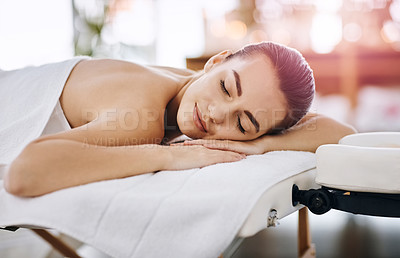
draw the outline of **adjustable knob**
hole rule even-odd
[[[292,201],[293,207],[299,203],[300,203],[308,207],[310,211],[314,213],[319,215],[328,212],[332,207],[334,201],[332,194],[328,190],[321,188],[322,189],[299,190],[298,186],[293,184],[292,191]]]
[[[329,197],[329,191],[327,194],[323,189],[320,189],[316,190],[310,190],[310,191],[307,202],[307,206],[311,212],[318,215],[323,214],[327,212],[331,209],[332,205],[331,199]]]

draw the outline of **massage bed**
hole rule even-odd
[[[181,171],[163,171],[126,178],[103,181],[64,189],[43,196],[32,198],[21,198],[8,194],[0,183],[0,227],[10,230],[29,228],[45,239],[66,256],[79,257],[45,229],[53,229],[91,246],[112,257],[215,257],[222,255],[228,258],[243,238],[249,237],[270,226],[274,226],[284,217],[300,209],[299,216],[299,257],[310,257],[315,256],[308,228],[306,203],[296,199],[298,193],[311,189],[318,189],[322,186],[337,187],[339,182],[334,182],[336,170],[329,170],[329,163],[336,167],[335,148],[320,146],[316,154],[296,151],[277,151],[259,155],[252,155],[238,162],[218,164],[206,167]],[[0,113],[0,175],[6,171],[9,164],[27,143],[45,133],[53,133],[68,123],[61,121],[50,129],[47,122],[59,112],[58,98],[70,71],[81,58],[77,58],[60,63],[24,69],[5,74],[0,71],[0,96],[8,96],[0,105],[0,109],[7,111]],[[383,150],[394,154],[391,162],[398,161],[398,149],[391,148],[360,146],[344,141],[337,145],[348,149],[345,153],[372,148],[371,152]],[[398,163],[393,164],[392,175],[399,175]],[[30,85],[28,89],[31,98],[25,98],[26,84]],[[390,137],[399,138],[398,133],[393,133]],[[357,177],[350,181],[356,186]],[[343,157],[344,166],[350,162]],[[396,183],[392,187],[400,189]],[[385,188],[383,183],[379,191]],[[333,179],[334,185],[328,184]],[[345,176],[342,183],[347,181]]]
[[[62,190],[38,198],[21,198],[10,195],[2,189],[0,193],[0,206],[4,208],[0,216],[0,226],[13,231],[19,227],[30,228],[50,242],[55,243],[56,249],[61,247],[45,229],[54,229],[91,246],[113,257],[217,257],[224,252],[224,257],[229,257],[242,239],[253,235],[269,226],[276,226],[279,220],[296,211],[302,206],[292,207],[291,190],[293,183],[305,188],[315,187],[315,156],[312,152],[272,152],[267,154],[251,156],[242,161],[234,163],[218,164],[200,169],[195,169],[184,171],[167,171],[136,177],[98,182]],[[170,193],[168,188],[160,189],[161,185],[181,181],[187,181],[181,193]],[[168,192],[168,195],[151,193],[155,188]],[[137,221],[141,214],[147,217]],[[151,212],[141,211],[137,209],[150,210],[154,208]],[[178,188],[171,187],[172,192]],[[130,201],[132,207],[127,207]],[[142,202],[143,197],[147,202]]]
[[[299,257],[315,257],[315,252],[308,226],[306,206],[316,214],[323,214],[332,208],[358,214],[392,217],[400,217],[399,199],[400,185],[399,181],[400,169],[400,133],[392,132],[384,133],[364,133],[346,136],[337,144],[324,145],[318,148],[316,154],[304,152],[285,151],[273,152],[262,155],[249,156],[246,160],[235,163],[219,164],[196,170],[200,173],[210,173],[212,177],[216,174],[221,173],[228,177],[244,171],[244,167],[251,167],[251,171],[246,171],[250,177],[260,175],[248,181],[257,184],[255,179],[263,181],[257,188],[257,193],[253,193],[243,200],[249,205],[244,205],[239,201],[225,207],[229,210],[228,214],[221,213],[223,220],[215,213],[209,222],[218,228],[212,235],[211,239],[225,240],[219,243],[218,247],[205,245],[201,249],[191,253],[191,257],[216,257],[220,254],[224,257],[230,257],[240,244],[243,239],[254,235],[265,228],[277,225],[282,218],[300,209],[299,214]],[[54,228],[85,242],[84,238],[76,236],[61,225],[52,226],[44,221],[40,222],[37,217],[30,220],[33,215],[28,206],[29,216],[22,216],[22,221],[14,217],[7,225],[18,227],[36,228],[35,232],[54,244],[54,240],[42,228]],[[171,253],[149,253],[147,248],[139,255],[132,256],[112,250],[106,250],[103,246],[90,241],[85,241],[95,247],[114,257],[140,257],[145,254],[149,257],[182,257],[187,255],[175,250]],[[235,185],[235,180],[231,180],[223,186],[222,182],[215,185],[212,198],[220,198],[219,194],[230,188],[232,192],[240,193],[232,199],[237,199],[241,192]],[[4,197],[1,192],[0,201],[1,205],[7,204],[4,200],[8,198],[18,206],[18,198],[11,196]],[[223,232],[224,226],[223,221],[231,228],[230,234]],[[223,197],[222,201],[232,202],[231,198]],[[173,173],[191,173],[190,171],[170,172]],[[269,174],[268,179],[264,177],[263,171]],[[236,207],[247,210],[244,214]],[[171,243],[163,243],[159,245],[165,244],[171,248]],[[75,191],[78,189],[66,189],[65,191]],[[184,230],[173,233],[180,235]],[[237,214],[244,215],[238,220]],[[5,218],[0,216],[0,223]],[[181,205],[192,205],[185,202]],[[52,214],[46,220],[51,220]],[[213,252],[208,252],[210,246]],[[110,182],[101,182],[106,185]],[[229,223],[230,219],[236,222]],[[118,214],[113,217],[118,219]],[[112,234],[118,234],[118,230]],[[29,205],[29,201],[24,203]],[[327,204],[328,199],[331,203]]]

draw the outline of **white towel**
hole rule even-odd
[[[66,81],[72,69],[83,57],[78,57],[62,62],[50,64],[37,67],[28,67],[12,71],[0,71],[0,165],[9,164],[22,150],[29,142],[40,136],[61,94]]]
[[[316,166],[314,154],[305,152],[283,151],[251,156],[239,162],[212,165],[201,169],[194,169],[183,171],[165,171],[120,179],[98,182],[62,190],[36,198],[19,198],[6,193],[3,188],[0,192],[0,225],[33,225],[55,229],[90,245],[114,257],[169,257],[173,258],[186,257],[217,257],[230,244],[263,192],[284,179]]]
[[[217,257],[232,241],[260,196],[270,187],[286,178],[314,167],[315,163],[314,153],[283,151],[248,157],[240,162],[219,164],[199,169],[180,171],[166,171],[127,178],[98,182],[62,190],[36,198],[21,198],[10,195],[4,189],[0,180],[0,225],[29,225],[55,229],[90,245],[114,257],[169,257],[174,258],[185,257]],[[0,137],[1,141],[0,156],[0,163],[8,164],[22,149],[28,143],[40,135],[49,119],[71,69],[81,59],[76,59],[65,62],[34,68],[27,68],[7,74],[0,73],[0,101],[1,112]],[[7,96],[3,102],[3,96]]]

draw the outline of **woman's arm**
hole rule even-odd
[[[81,143],[77,141],[61,139],[49,139],[49,140],[30,143],[12,163],[4,181],[6,190],[12,194],[20,196],[35,196],[40,195],[60,189],[81,184],[108,179],[129,176],[162,169],[167,157],[164,153],[162,148],[157,149],[145,148],[141,151],[135,146],[121,146],[111,147],[92,145]],[[158,159],[154,159],[155,155],[162,157]]]
[[[323,144],[336,143],[343,137],[349,134],[357,133],[353,127],[352,127],[325,116],[312,113],[308,113],[299,123],[282,134],[276,135],[266,135],[254,140],[245,142],[224,140],[225,141],[207,140],[197,140],[185,142],[185,145],[202,145],[208,148],[215,149],[236,151],[237,152],[247,154],[260,154],[271,151],[284,150],[291,150],[315,152],[318,147]]]
[[[101,135],[101,123],[96,123],[86,128],[80,127],[67,132],[54,135],[46,136],[30,143],[12,163],[4,179],[4,184],[7,191],[17,196],[37,196],[64,188],[102,180],[120,178],[163,170],[175,170],[201,167],[221,162],[230,162],[242,159],[244,155],[228,151],[211,150],[201,146],[163,146],[155,144],[150,144],[126,146],[103,146],[94,144],[96,135]],[[112,132],[115,138],[121,137],[117,130]]]
[[[327,144],[336,144],[343,137],[356,132],[354,128],[350,126],[339,122],[331,118],[321,115],[312,113],[308,113],[299,123],[288,130],[285,133],[273,136],[265,136],[257,140],[257,144],[263,146],[263,152],[278,150],[291,150],[315,152],[320,145]]]

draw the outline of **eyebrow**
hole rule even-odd
[[[242,91],[240,77],[238,73],[234,70],[232,68],[232,71],[234,75],[236,83],[237,93],[238,96],[240,96],[242,95]],[[259,123],[255,118],[249,111],[245,110],[244,112],[248,117],[251,122],[254,126],[256,130],[256,133],[258,133],[260,129]]]
[[[237,95],[240,96],[242,95],[242,91],[240,77],[238,73],[234,70],[232,69],[235,79],[237,92]]]
[[[248,117],[254,126],[256,130],[257,134],[259,132],[260,128],[259,124],[257,120],[255,118],[249,111],[245,110],[244,112]]]

